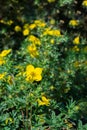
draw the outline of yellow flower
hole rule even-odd
[[[2,73],[0,75],[0,80],[4,79],[4,78],[6,74],[6,72]]]
[[[50,100],[48,99],[44,96],[43,95],[40,101],[40,99],[36,100],[38,101],[38,105],[41,106],[46,105],[47,107],[50,103]]]
[[[35,81],[41,81],[42,79],[42,75],[41,77],[42,72],[42,68],[34,68],[34,66],[32,65],[28,65],[26,68],[26,72],[25,73],[26,77],[26,81],[32,82]]]
[[[79,36],[78,36],[74,38],[73,43],[77,45],[80,43],[80,39]]]
[[[31,56],[31,57],[35,57],[39,55],[39,54],[35,45],[36,44],[31,44],[33,45],[28,46],[28,50]]]
[[[54,39],[51,39],[50,42],[52,44],[56,43],[55,42]]]
[[[11,49],[7,49],[9,50],[4,50],[0,53],[0,57],[4,57],[8,55],[11,51]]]
[[[30,35],[28,38],[28,40],[37,45],[40,45],[41,43],[39,39],[40,38],[35,37],[34,35]]]
[[[87,0],[84,0],[82,3],[83,6],[87,7]]]
[[[60,30],[52,30],[48,28],[47,28],[43,34],[43,35],[47,35],[56,36],[61,36]]]
[[[25,24],[24,24],[23,28],[25,29],[29,29],[29,24],[27,23]]]
[[[79,22],[78,20],[70,20],[69,23],[69,25],[74,26],[78,26]]]
[[[2,60],[4,59],[0,57],[0,65],[3,65],[5,62],[5,60]]]
[[[1,18],[0,23],[6,24],[6,22],[2,19]]]
[[[55,23],[55,19],[51,19],[50,22],[51,25],[54,25]]]
[[[25,36],[29,35],[29,29],[24,29],[23,32],[24,37]]]
[[[17,32],[21,31],[21,27],[17,25],[18,26],[15,26],[14,30]]]
[[[30,30],[34,29],[36,26],[36,24],[30,24],[29,27]]]
[[[13,123],[13,119],[10,117],[6,119],[5,122],[6,126],[9,122]]]
[[[74,67],[78,68],[79,66],[80,68],[80,64],[79,61],[75,61],[74,63]]]
[[[54,90],[56,88],[53,86],[54,85],[50,86],[50,90]]]
[[[46,0],[50,3],[57,1],[55,0]]]
[[[46,25],[46,23],[41,20],[36,20],[33,22],[37,25],[35,26],[41,27],[45,27]]]
[[[7,23],[8,25],[12,25],[13,23],[12,19],[11,21],[10,19]]]
[[[74,46],[72,49],[73,51],[77,51],[77,53],[80,49],[79,50],[78,46]]]

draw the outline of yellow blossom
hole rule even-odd
[[[55,23],[55,19],[51,19],[50,22],[51,25],[54,25]]]
[[[78,36],[74,38],[73,43],[77,45],[80,43],[80,39],[79,36]]]
[[[30,30],[34,29],[36,26],[36,24],[30,24],[29,27]]]
[[[9,25],[12,25],[14,23],[12,22],[14,21],[11,20],[7,21],[8,26]]]
[[[46,105],[47,107],[50,103],[50,100],[48,99],[44,96],[42,96],[40,101],[40,99],[36,100],[38,101],[38,105],[41,106]]]
[[[1,18],[0,23],[6,24],[6,22],[2,19]]]
[[[29,29],[24,29],[23,32],[24,37],[25,36],[29,35]]]
[[[74,63],[74,67],[78,68],[79,66],[80,68],[80,64],[79,61],[75,61]]]
[[[41,20],[36,20],[33,22],[37,25],[35,26],[41,27],[45,27],[46,25],[46,23]]]
[[[39,39],[40,38],[35,37],[34,35],[30,35],[28,38],[28,40],[37,45],[40,45],[41,43]]]
[[[41,77],[42,72],[42,68],[36,67],[38,68],[34,68],[34,66],[32,65],[28,65],[26,68],[26,72],[25,73],[26,77],[26,81],[32,82],[35,81],[41,81],[42,79],[42,75]]]
[[[0,53],[0,57],[4,57],[8,55],[11,51],[11,49],[7,49],[9,50],[4,50]]]
[[[2,65],[6,62],[5,61],[4,59],[0,57],[0,65]]]
[[[69,23],[69,25],[74,26],[78,26],[79,22],[78,20],[70,20]]]
[[[31,57],[35,57],[39,55],[39,54],[35,45],[36,44],[30,44],[32,45],[28,46],[28,50],[31,56]]]
[[[78,46],[74,46],[72,50],[78,52],[80,49],[79,50]]]
[[[46,0],[50,3],[57,1],[55,0]]]
[[[0,73],[0,80],[4,79],[4,78],[6,74],[5,71],[4,73]]]
[[[24,24],[23,28],[25,29],[29,29],[29,24],[27,23],[25,24]]]
[[[83,6],[87,7],[87,0],[84,0],[82,3]]]
[[[17,25],[18,26],[15,26],[14,30],[17,32],[21,31],[21,27]]]
[[[9,122],[13,123],[13,119],[10,117],[6,119],[5,122],[6,126]]]
[[[51,39],[50,42],[52,44],[56,43],[55,42],[54,39]]]
[[[61,36],[60,30],[52,30],[47,28],[43,34],[43,35],[47,35],[56,36]]]
[[[50,86],[50,90],[54,90],[56,88],[53,86],[54,85]]]

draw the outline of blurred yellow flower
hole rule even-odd
[[[13,119],[10,117],[6,119],[5,122],[6,126],[9,122],[13,123]]]
[[[46,0],[50,3],[57,1],[55,0]]]
[[[0,65],[2,65],[6,62],[5,61],[4,59],[0,57]]]
[[[8,26],[9,25],[12,25],[13,24],[13,20],[11,20],[7,21]]]
[[[48,106],[50,104],[50,100],[48,99],[44,96],[42,96],[40,101],[40,99],[36,100],[38,101],[38,105],[40,106],[43,105],[41,106],[45,105]]]
[[[0,80],[4,79],[4,78],[6,74],[6,72],[2,73],[0,75]]]
[[[80,50],[78,46],[74,46],[72,49],[73,51],[77,51],[78,52]]]
[[[84,0],[82,3],[83,6],[87,7],[87,0]]]
[[[37,45],[40,45],[41,43],[40,39],[34,36],[35,35],[30,35],[28,38],[28,40]]]
[[[78,26],[79,25],[79,21],[77,20],[70,20],[69,23],[69,25],[74,26]]]
[[[25,24],[24,24],[23,28],[25,29],[29,29],[29,24],[27,23]]]
[[[24,37],[25,36],[29,35],[29,29],[24,29],[23,32]]]
[[[44,31],[43,35],[47,35],[56,36],[61,36],[60,30],[52,30],[48,28]]]
[[[74,38],[73,43],[77,45],[80,43],[80,39],[79,36],[78,36]]]
[[[34,29],[36,26],[36,24],[30,24],[29,27],[30,30]]]
[[[74,63],[74,67],[78,68],[80,65],[79,61],[75,61]]]
[[[0,57],[4,57],[8,55],[11,51],[11,49],[7,49],[9,50],[4,50],[0,53]]]
[[[54,39],[51,39],[50,42],[52,44],[56,43],[55,42]]]
[[[55,19],[51,19],[50,22],[51,25],[54,25],[55,23]]]
[[[41,81],[42,79],[42,75],[41,77],[42,72],[42,68],[36,67],[38,68],[34,68],[34,66],[32,65],[28,65],[26,68],[26,72],[25,73],[26,77],[26,81],[30,82],[37,81]]]
[[[1,23],[6,24],[5,20],[1,19],[0,22]]]
[[[17,32],[21,31],[21,27],[17,25],[17,26],[14,27],[14,30]]]
[[[31,56],[31,57],[35,57],[39,55],[39,54],[35,45],[36,44],[32,44],[28,46],[28,50]]]
[[[36,20],[33,22],[37,25],[35,26],[41,27],[45,27],[46,25],[46,23],[41,20]]]

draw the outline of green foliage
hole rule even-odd
[[[1,1],[0,7],[2,4],[0,15],[0,28],[1,26],[0,35],[0,92],[0,130],[57,130],[75,130],[73,129],[82,130],[87,130],[87,93],[86,95],[87,89],[87,41],[86,34],[87,30],[86,23],[87,1],[61,0],[33,0],[35,1],[29,0],[30,1],[24,0],[23,1],[15,0]]]

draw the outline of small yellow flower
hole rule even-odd
[[[9,122],[13,123],[13,119],[10,117],[6,119],[5,122],[6,126]]]
[[[30,41],[35,44],[38,45],[42,44],[41,43],[40,39],[34,36],[35,35],[31,35],[28,37],[28,41]]]
[[[43,35],[48,35],[55,36],[59,36],[57,37],[61,36],[60,30],[52,30],[48,28],[44,31]]]
[[[14,30],[17,32],[21,31],[21,27],[17,25],[18,26],[15,26]]]
[[[1,18],[0,23],[6,24],[6,22],[2,19]]]
[[[36,26],[41,27],[45,27],[46,25],[46,23],[41,20],[35,20],[34,22]]]
[[[28,46],[28,50],[32,58],[33,57],[37,57],[39,54],[35,45],[36,44],[31,44],[33,45]]]
[[[7,21],[8,26],[9,25],[12,25],[14,23],[12,22],[14,21],[11,20]]]
[[[74,51],[78,52],[80,49],[79,50],[78,46],[75,46],[71,49]]]
[[[87,0],[84,0],[82,3],[83,6],[87,7]]]
[[[0,57],[0,65],[2,65],[6,62],[5,61],[4,59]]]
[[[25,29],[29,29],[29,24],[27,23],[25,24],[24,24],[23,28]]]
[[[80,43],[80,39],[79,36],[78,36],[74,38],[73,43],[77,45]]]
[[[54,25],[55,23],[55,19],[51,19],[50,22],[51,25]]]
[[[48,106],[50,104],[50,100],[48,99],[44,96],[43,95],[40,101],[40,99],[36,100],[38,101],[38,105],[40,106],[44,106],[44,105]]]
[[[8,55],[11,51],[11,49],[7,49],[9,50],[4,50],[0,53],[0,57],[4,57]]]
[[[70,25],[74,27],[79,25],[79,21],[77,20],[70,20],[69,22],[69,26]]]
[[[53,86],[54,85],[50,86],[50,90],[54,90],[56,88]]]
[[[52,3],[56,1],[57,0],[46,0],[50,3]]]
[[[23,32],[24,37],[25,36],[29,35],[29,29],[24,29]]]
[[[30,24],[29,27],[30,30],[34,29],[36,26],[36,24]]]
[[[51,39],[50,42],[52,44],[56,43],[55,42],[54,39]]]
[[[4,79],[4,78],[6,74],[5,72],[3,73],[1,73],[0,76],[0,80]]]
[[[74,67],[78,68],[79,66],[80,68],[80,64],[79,61],[75,61],[74,63]]]
[[[25,73],[26,77],[26,81],[30,82],[37,81],[41,81],[42,79],[42,75],[41,77],[42,72],[42,68],[36,67],[38,68],[34,68],[34,66],[32,65],[28,65],[26,68],[26,72]]]

